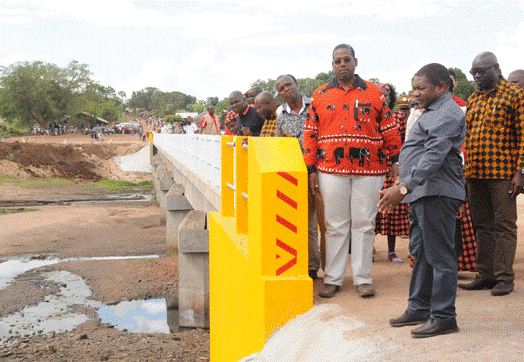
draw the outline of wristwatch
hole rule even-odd
[[[401,186],[400,188],[400,192],[402,195],[406,195],[408,194],[408,190],[406,186]]]

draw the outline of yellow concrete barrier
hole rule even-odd
[[[211,362],[235,361],[261,350],[268,336],[278,327],[311,308],[313,304],[313,283],[308,276],[307,219],[307,172],[297,138],[249,138],[249,147],[245,150],[241,145],[241,137],[222,136],[222,162],[221,211],[209,213],[210,244],[209,248],[210,278],[210,344]]]

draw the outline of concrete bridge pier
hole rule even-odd
[[[205,211],[191,210],[187,215],[179,227],[178,241],[179,245],[179,324],[180,328],[209,328],[209,232],[207,228],[207,217]]]
[[[156,192],[157,201],[160,207],[163,211],[160,217],[160,223],[165,225],[166,221],[166,197],[169,191],[174,183],[173,176],[173,172],[162,167],[162,166],[166,164],[161,164],[157,170],[155,177],[158,177],[158,189]]]
[[[184,189],[182,185],[174,183],[166,194],[165,199],[166,215],[165,213],[166,221],[166,255],[179,254],[179,227],[187,215],[193,208],[184,195]]]

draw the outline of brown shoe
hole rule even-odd
[[[329,284],[324,284],[323,289],[318,293],[320,297],[326,298],[330,298],[334,296],[340,289],[340,286]]]
[[[366,284],[368,283],[364,284],[357,285],[357,291],[361,297],[365,298],[374,296],[375,292],[374,288],[372,284]]]

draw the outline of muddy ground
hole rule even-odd
[[[114,305],[123,301],[146,300],[165,298],[169,307],[173,307],[177,291],[177,255],[166,255],[165,242],[165,226],[160,223],[160,209],[153,201],[115,201],[107,203],[98,201],[108,198],[124,198],[134,194],[140,197],[151,197],[151,190],[136,189],[123,191],[110,191],[96,186],[96,181],[104,179],[140,181],[151,180],[152,175],[139,172],[122,173],[112,161],[113,157],[133,153],[146,146],[134,135],[117,135],[110,141],[92,144],[88,136],[70,134],[56,137],[43,137],[0,143],[0,176],[0,204],[0,209],[25,209],[25,212],[0,215],[0,257],[10,258],[24,256],[41,260],[87,257],[155,255],[160,257],[119,260],[77,260],[63,262],[34,269],[21,274],[5,288],[0,290],[0,319],[23,311],[27,307],[38,305],[51,296],[61,296],[61,285],[45,277],[52,271],[67,271],[82,278],[92,291],[90,298],[104,305]],[[109,324],[102,323],[94,308],[83,306],[73,306],[74,311],[83,313],[90,318],[71,331],[60,333],[41,333],[37,330],[24,336],[14,335],[0,344],[0,360],[9,361],[204,361],[209,359],[209,331],[195,330],[170,333],[134,333],[118,330]],[[28,177],[65,178],[71,182],[27,182]],[[95,202],[75,203],[70,200],[99,200]]]

